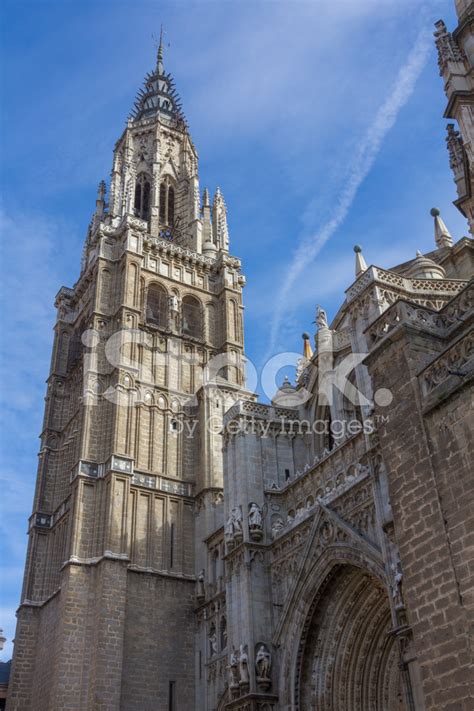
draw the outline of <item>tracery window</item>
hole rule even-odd
[[[158,284],[151,284],[148,289],[146,305],[146,322],[160,328],[168,328],[168,317],[169,303],[168,296],[164,288]]]
[[[134,212],[135,216],[145,220],[149,220],[151,182],[150,177],[145,173],[140,173],[137,177],[135,187]]]
[[[196,338],[202,338],[202,312],[200,303],[195,297],[187,295],[182,299],[182,334]]]

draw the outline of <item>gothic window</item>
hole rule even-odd
[[[202,319],[201,306],[198,300],[192,296],[184,296],[182,303],[182,334],[196,338],[202,338]]]
[[[149,175],[144,173],[140,173],[137,177],[136,182],[135,189],[134,212],[135,216],[142,218],[140,219],[149,220],[150,189],[151,184]]]
[[[162,329],[166,329],[168,326],[168,313],[169,303],[168,296],[164,288],[158,284],[151,284],[148,289],[146,305],[146,321],[150,324]]]
[[[164,225],[166,222],[166,196],[167,192],[166,185],[163,181],[160,186],[160,222]]]
[[[360,404],[359,392],[357,387],[356,373],[354,369],[348,377],[348,384],[343,395],[343,417],[347,427],[351,421],[357,421],[362,424],[362,414]]]
[[[160,222],[162,226],[173,226],[175,215],[175,190],[168,177],[162,181],[160,188],[160,206],[159,210],[160,216]]]
[[[174,219],[175,193],[174,189],[170,184],[168,191],[168,219],[167,221],[168,225],[172,225],[174,223]]]
[[[212,559],[212,581],[216,587],[217,590],[217,587],[218,575],[217,571],[218,563],[218,552],[217,550],[213,552]]]

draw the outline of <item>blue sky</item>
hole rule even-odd
[[[438,206],[455,239],[467,233],[467,224],[452,205],[455,193],[445,145],[444,96],[431,37],[434,22],[441,16],[452,29],[456,23],[452,0],[368,0],[178,1],[103,0],[99,2],[3,0],[2,9],[2,167],[1,178],[2,278],[2,452],[0,530],[2,579],[0,622],[10,641],[0,658],[9,659],[26,549],[26,524],[31,508],[54,318],[53,299],[61,285],[72,285],[77,277],[82,243],[94,204],[98,181],[110,174],[112,151],[144,75],[154,65],[155,41],[162,21],[166,31],[165,67],[173,73],[200,157],[201,188],[220,185],[228,205],[232,252],[242,258],[247,279],[245,320],[247,356],[259,367],[270,350],[301,350],[301,331],[313,331],[315,303],[321,303],[333,316],[353,278],[353,244],[361,244],[367,262],[387,267],[434,248],[431,207]],[[287,276],[297,262],[300,270],[290,284]],[[330,224],[336,225],[323,245],[321,236]],[[385,107],[393,110],[386,122]]]

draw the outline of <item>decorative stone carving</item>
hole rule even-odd
[[[281,517],[277,515],[272,522],[272,528],[271,526],[272,534],[272,538],[276,538],[285,527],[284,523]]]
[[[464,173],[464,149],[461,137],[459,131],[455,130],[454,125],[451,123],[447,125],[447,136],[446,141],[449,154],[449,164],[455,175],[455,177]]]
[[[441,20],[435,23],[436,30],[434,34],[435,38],[435,43],[438,50],[438,62],[441,74],[445,68],[448,62],[463,62],[464,58],[463,52],[454,39],[451,33],[447,31],[445,23]]]
[[[391,590],[392,588],[392,596],[396,610],[404,608],[404,604],[402,594],[402,587],[403,575],[401,571],[398,563],[391,565],[392,577]]]
[[[173,312],[178,313],[179,311],[179,299],[177,295],[173,293],[173,295],[169,297],[170,305],[170,310]]]
[[[228,670],[229,672],[229,686],[231,694],[234,698],[238,694],[239,690],[240,675],[239,670],[239,659],[238,652],[234,649],[230,654]]]
[[[210,657],[217,655],[218,651],[217,635],[216,630],[214,626],[212,626],[210,631],[209,638],[209,649]]]
[[[326,311],[322,309],[320,305],[318,305],[316,309],[316,315],[315,322],[318,328],[318,329],[323,328],[329,328],[328,323]]]
[[[257,644],[255,660],[256,676],[257,684],[265,691],[269,689],[271,685],[271,661],[272,663],[271,654],[264,643]]]
[[[249,678],[248,657],[248,650],[247,645],[240,645],[239,664],[239,668],[240,676],[239,685],[242,692],[248,690],[250,682]]]
[[[225,537],[228,547],[231,548],[236,544],[240,543],[243,539],[243,524],[241,506],[233,508],[225,526]]]
[[[197,579],[196,590],[196,597],[198,602],[200,603],[204,602],[205,598],[205,582],[204,584],[205,576],[205,571],[206,570],[202,569],[199,574]]]
[[[251,502],[249,505],[248,521],[250,538],[253,540],[258,541],[262,539],[263,535],[263,521],[262,510],[260,506],[255,502]]]

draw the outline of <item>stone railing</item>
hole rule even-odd
[[[298,413],[293,409],[268,405],[251,401],[240,400],[231,407],[225,414],[223,422],[224,429],[229,423],[237,418],[255,418],[274,421],[280,421],[283,419],[289,419],[294,420],[298,418]]]
[[[426,294],[451,296],[458,293],[468,284],[468,281],[452,279],[411,279],[400,275],[394,272],[381,269],[377,267],[371,266],[346,291],[347,300],[351,301],[360,295],[367,287],[373,283],[377,283],[394,287],[407,294],[417,294],[421,293]]]
[[[445,338],[465,320],[472,309],[473,301],[474,286],[474,282],[464,282],[465,288],[444,306],[439,312],[429,308],[416,305],[406,300],[400,299],[391,306],[365,330],[369,347],[375,346],[400,324],[405,323],[418,326],[424,330]]]
[[[424,307],[419,307],[407,301],[399,300],[390,307],[377,319],[366,330],[369,347],[375,346],[398,326],[402,323],[409,323],[413,325],[417,325],[430,332],[439,334],[443,329],[443,323],[439,313],[428,308]]]

